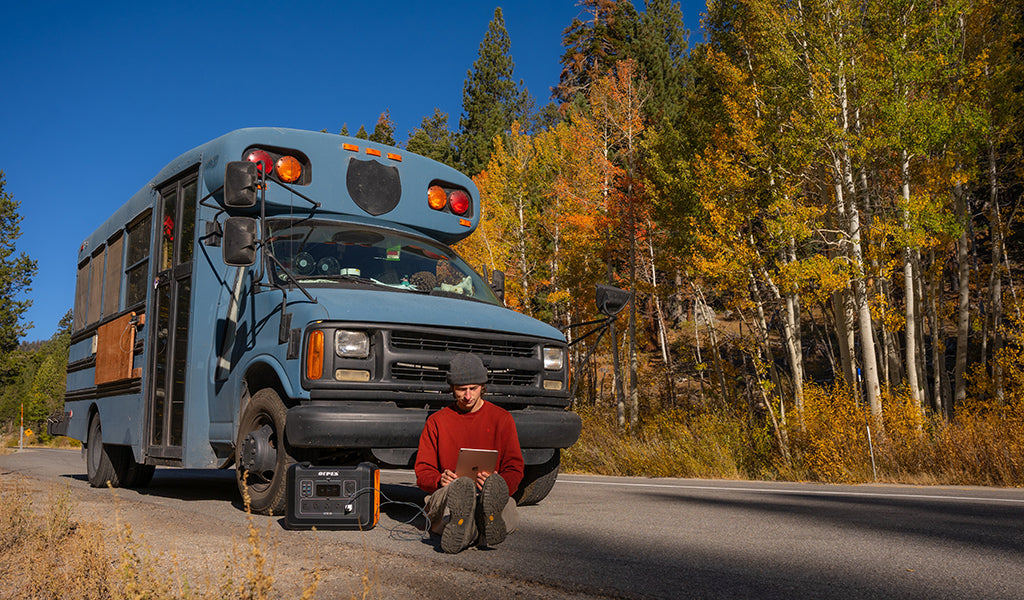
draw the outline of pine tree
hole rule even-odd
[[[375,142],[392,146],[396,146],[396,141],[394,137],[395,126],[390,117],[389,111],[385,110],[380,116],[374,128],[373,133],[369,135],[369,141]]]
[[[571,103],[577,95],[586,93],[594,81],[610,72],[617,62],[634,56],[639,24],[639,18],[630,0],[583,0],[579,3],[591,17],[585,21],[576,18],[564,31],[562,44],[566,49],[560,61],[562,65],[559,84],[553,91],[554,97],[563,104]]]
[[[360,124],[360,127],[355,136],[358,139],[368,140],[369,136],[364,126]]]
[[[652,97],[647,109],[648,119],[653,123],[663,122],[675,125],[681,117],[686,105],[688,87],[692,82],[692,75],[687,56],[689,31],[684,24],[680,4],[671,0],[646,0],[644,13],[640,16],[636,47],[633,57],[648,83]]]
[[[411,152],[425,156],[451,166],[456,166],[455,158],[456,152],[453,133],[448,128],[448,114],[435,107],[433,116],[423,118],[420,127],[410,132],[406,148]]]
[[[18,300],[22,293],[30,291],[30,286],[36,270],[36,261],[31,259],[23,252],[15,256],[15,244],[21,234],[20,225],[22,218],[18,213],[19,203],[5,191],[6,182],[4,172],[0,170],[0,365],[6,354],[17,348],[18,340],[32,325],[19,322],[21,317],[31,304],[31,299]]]
[[[24,343],[5,357],[11,372],[0,389],[0,423],[18,423],[23,408],[25,421],[31,428],[44,431],[46,417],[62,407],[66,380],[66,370],[71,332],[72,314],[70,309],[59,323],[57,331],[49,340]]]
[[[349,136],[350,134],[347,124],[348,123],[343,123],[343,125],[339,133],[340,135],[345,136]]]
[[[487,164],[495,136],[509,131],[513,122],[520,117],[526,96],[513,79],[514,64],[510,55],[510,42],[500,7],[495,9],[494,16],[480,45],[478,58],[468,72],[463,91],[463,113],[459,120],[460,131],[458,142],[459,161],[464,171],[471,175],[479,174]]]

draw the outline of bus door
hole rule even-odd
[[[150,314],[155,317],[150,323],[150,370],[152,374],[147,401],[148,444],[147,453],[151,457],[180,461],[182,453],[188,369],[187,357],[189,333],[193,251],[195,227],[197,191],[197,174],[193,172],[160,188],[159,193],[157,245],[152,255],[156,258],[153,304]]]

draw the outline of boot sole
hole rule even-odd
[[[475,500],[475,484],[469,478],[460,478],[448,485],[455,486],[448,491],[447,505],[450,512],[450,519],[442,532],[441,547],[445,553],[459,553],[473,543],[473,539],[469,539],[474,518]]]
[[[510,498],[507,483],[498,475],[492,475],[486,480],[481,493],[481,505],[478,517],[480,522],[478,526],[483,536],[485,545],[493,547],[503,542],[507,534],[506,524],[501,514]]]

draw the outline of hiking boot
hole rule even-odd
[[[446,504],[450,513],[450,518],[442,533],[441,542],[441,549],[447,553],[458,553],[472,544],[476,535],[474,517],[476,502],[476,490],[474,480],[462,476],[448,485]]]
[[[485,481],[479,497],[480,506],[476,510],[477,526],[481,534],[483,544],[492,547],[503,542],[507,534],[506,523],[501,515],[509,499],[509,495],[507,483],[500,475],[492,474]]]

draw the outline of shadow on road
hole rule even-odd
[[[646,497],[662,501],[727,509],[749,514],[750,518],[777,519],[789,516],[805,521],[809,520],[834,528],[852,528],[889,535],[914,536],[924,539],[955,544],[960,547],[1005,552],[1014,557],[1024,556],[1024,534],[1021,505],[965,502],[939,498],[934,499],[898,497],[804,494],[788,492],[777,494],[760,495],[748,499],[687,496],[644,491]]]
[[[226,501],[240,511],[246,510],[237,489],[234,469],[221,470],[197,469],[157,468],[151,483],[143,488],[119,488],[119,493],[191,501]],[[407,524],[421,531],[424,529],[425,520],[420,510],[426,494],[414,486],[397,484],[381,484],[381,514],[399,524]],[[87,483],[87,476],[83,474],[64,474],[63,477]]]

